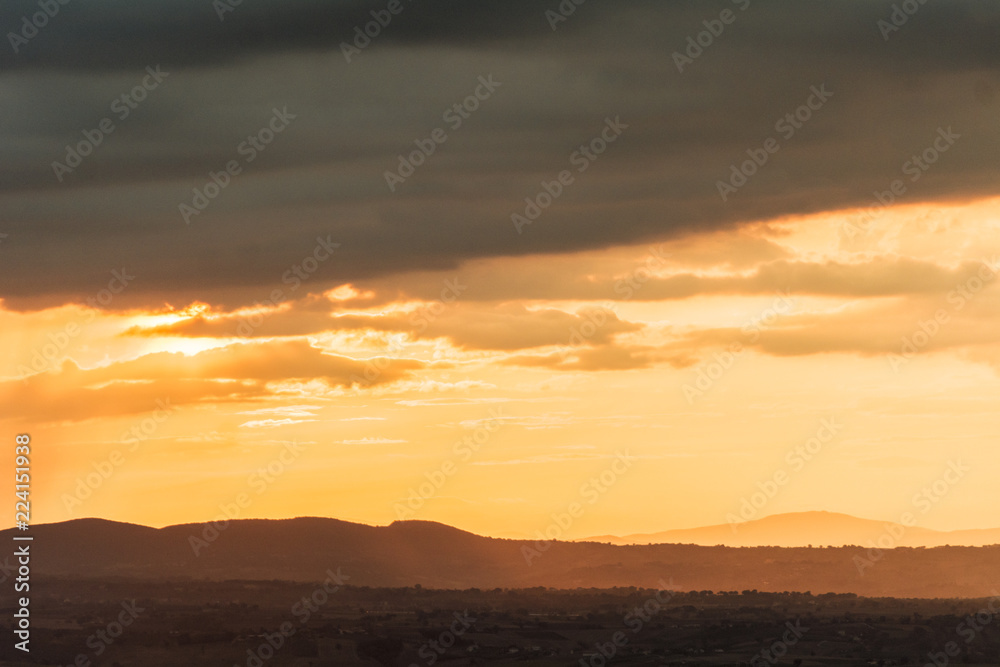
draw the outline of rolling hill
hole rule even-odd
[[[824,548],[724,547],[672,544],[623,546],[586,542],[536,542],[487,538],[433,522],[405,521],[379,527],[322,518],[302,518],[285,520],[238,520],[223,526],[221,531],[203,524],[176,525],[158,529],[97,519],[84,519],[31,527],[32,577],[121,578],[140,580],[264,580],[319,581],[338,568],[349,577],[349,585],[391,587],[421,585],[428,588],[554,587],[559,588],[631,586],[655,587],[663,580],[682,590],[735,590],[836,592],[872,596],[917,597],[983,597],[995,594],[1000,585],[1000,546],[974,547],[902,548],[876,552],[857,547]],[[2,531],[8,542],[15,530]]]
[[[1000,529],[983,529],[945,532],[887,522],[863,519],[844,514],[820,511],[776,515],[733,525],[725,524],[689,529],[671,530],[654,533],[628,535],[621,537],[608,535],[586,538],[578,541],[609,542],[616,545],[673,543],[712,546],[718,545],[738,547],[779,546],[787,547],[865,545],[870,541],[878,543],[880,536],[898,534],[899,538],[893,538],[893,546],[924,547],[951,546],[982,546],[1000,544]]]

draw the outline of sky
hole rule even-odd
[[[353,1],[104,0],[51,7],[15,0],[0,7],[0,50],[0,421],[8,438],[30,433],[33,524],[93,516],[156,526],[229,518],[325,516],[378,525],[423,518],[498,537],[618,535],[727,523],[792,511],[825,510],[894,522],[909,511],[921,527],[946,530],[1000,526],[1000,488],[996,484],[1000,340],[1000,162],[1000,6],[984,0],[907,4],[908,13],[882,0],[673,2]]]

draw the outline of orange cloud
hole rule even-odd
[[[237,344],[205,351],[191,356],[178,353],[157,353],[84,371],[69,361],[58,372],[40,374],[23,381],[0,382],[0,397],[12,413],[29,420],[79,420],[104,416],[138,413],[152,410],[156,400],[169,400],[172,405],[206,402],[241,402],[262,399],[276,394],[269,382],[322,380],[330,387],[373,386],[401,380],[424,366],[423,362],[410,359],[383,358],[362,360],[328,354],[304,341],[281,341],[275,342]]]

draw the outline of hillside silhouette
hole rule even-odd
[[[724,547],[672,544],[622,546],[588,542],[536,542],[483,537],[434,522],[406,521],[380,527],[323,518],[301,518],[284,520],[237,520],[218,533],[203,524],[176,525],[158,529],[97,519],[86,519],[34,526],[33,573],[78,578],[126,578],[142,580],[266,580],[317,581],[341,567],[354,586],[415,586],[452,589],[541,586],[559,588],[632,586],[655,587],[662,579],[680,590],[715,590],[806,591],[901,597],[983,597],[996,594],[1000,546],[972,547],[901,548],[872,553],[859,546],[834,548]],[[14,529],[2,531],[8,541]]]
[[[578,541],[608,542],[615,544],[681,543],[711,546],[784,546],[791,547],[820,546],[867,545],[869,540],[876,543],[887,531],[886,525],[896,526],[899,536],[893,540],[894,546],[925,547],[950,546],[982,546],[1000,544],[1000,529],[983,529],[952,531],[937,531],[916,526],[905,527],[900,524],[864,519],[844,514],[822,511],[812,511],[774,515],[733,525],[728,523],[704,527],[620,536],[605,535],[585,538]]]

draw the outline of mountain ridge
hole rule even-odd
[[[811,591],[815,593],[850,593],[873,597],[984,597],[996,594],[1000,546],[874,549],[856,546],[832,548],[774,547],[723,547],[676,544],[622,546],[590,542],[543,542],[486,537],[436,522],[398,521],[386,526],[372,526],[319,516],[277,520],[251,519],[205,524],[184,524],[155,528],[94,518],[31,526],[32,572],[34,577],[150,581],[177,580],[242,580],[321,581],[332,571],[347,574],[349,585],[380,587],[422,587],[444,589],[657,587],[665,580],[678,590],[710,590]],[[6,538],[27,534],[10,529],[0,532]]]
[[[897,522],[872,520],[841,513],[818,510],[778,514],[742,522],[619,536],[605,535],[582,538],[578,542],[596,541],[622,545],[657,543],[678,543],[708,546],[783,546],[787,547],[865,545],[870,541],[877,544],[883,536],[890,536],[893,546],[926,547],[949,546],[987,546],[1000,543],[1000,528],[939,531],[914,525],[908,526]]]

